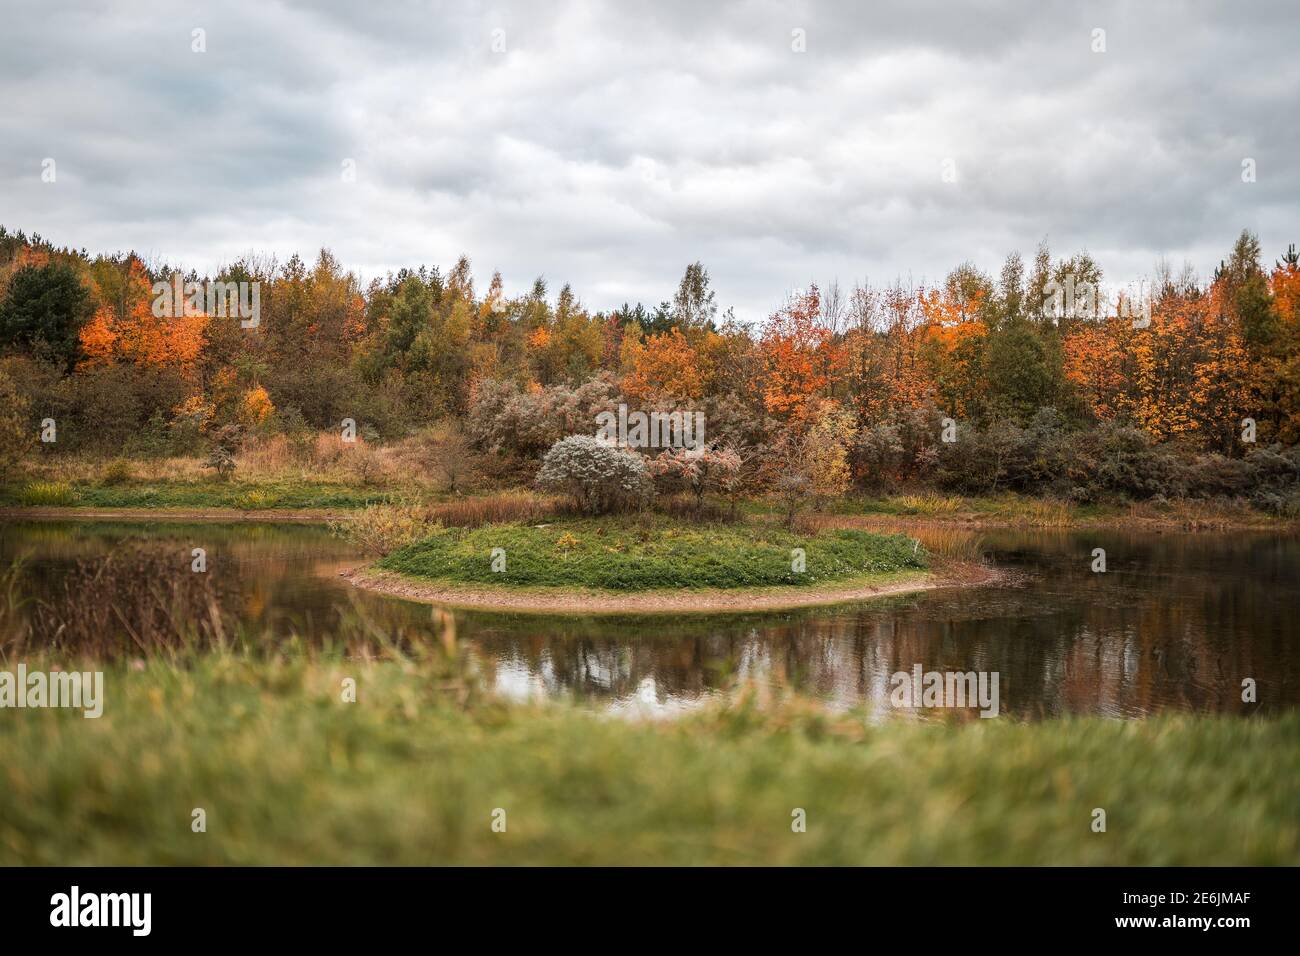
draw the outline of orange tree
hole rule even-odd
[[[80,342],[84,358],[81,366],[109,365],[119,362],[130,362],[143,367],[173,368],[186,372],[192,371],[202,348],[208,317],[201,310],[193,310],[178,303],[161,315],[155,315],[152,282],[141,261],[134,256],[127,261],[123,293],[120,301],[101,305],[89,323],[81,330]]]
[[[827,393],[831,382],[845,366],[845,349],[829,328],[819,322],[820,293],[813,284],[806,292],[793,296],[784,308],[772,314],[765,325],[758,344],[765,373],[763,397],[767,411],[797,422],[807,419],[814,399]]]
[[[644,402],[660,398],[672,400],[695,400],[703,394],[707,369],[703,358],[693,347],[679,328],[674,327],[665,332],[651,335],[644,339],[630,326],[623,336],[621,355],[624,372],[621,388],[630,398]]]

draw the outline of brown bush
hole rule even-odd
[[[740,516],[731,508],[723,508],[713,501],[697,501],[693,495],[673,495],[657,497],[654,507],[656,511],[683,520],[710,522],[734,522],[740,520]]]
[[[330,522],[329,527],[332,533],[350,542],[367,554],[380,555],[388,554],[429,535],[438,527],[438,523],[430,517],[428,509],[417,505],[372,505],[345,519]]]
[[[295,463],[296,457],[295,450],[289,439],[283,435],[268,435],[256,437],[246,442],[236,457],[239,473],[246,475],[273,475],[288,471]]]
[[[568,513],[567,504],[561,499],[524,492],[507,492],[488,496],[452,501],[431,507],[428,512],[429,519],[446,527],[459,527],[472,528],[492,523],[513,522],[534,522]]]

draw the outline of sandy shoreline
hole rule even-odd
[[[1007,578],[1004,572],[984,566],[962,565],[936,573],[923,573],[873,584],[859,580],[818,586],[728,590],[716,589],[611,593],[589,590],[491,587],[428,582],[364,566],[341,572],[341,576],[358,588],[418,602],[457,608],[535,613],[601,614],[722,613],[779,610],[847,603],[944,588],[994,584]]]

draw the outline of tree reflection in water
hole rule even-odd
[[[1300,543],[1294,537],[1255,533],[1159,533],[1016,531],[985,534],[988,559],[1020,571],[1013,586],[930,592],[850,606],[745,616],[564,617],[453,612],[457,636],[491,686],[510,697],[564,697],[620,712],[668,716],[730,692],[744,681],[773,691],[798,690],[839,707],[864,705],[883,717],[900,714],[889,706],[890,676],[920,663],[926,671],[998,671],[1002,713],[1028,719],[1078,713],[1136,717],[1166,709],[1250,713],[1300,704]],[[374,625],[418,639],[441,640],[446,631],[430,608],[359,591],[337,578],[338,569],[362,561],[320,529],[303,526],[12,522],[0,533],[0,561],[25,558],[27,598],[48,598],[71,562],[143,537],[188,563],[190,547],[205,546],[211,571],[233,580],[240,619],[248,631],[273,637],[292,632],[314,641],[335,636],[347,615],[364,614]],[[1258,706],[1241,702],[1241,681],[1249,676],[1257,681]],[[1092,548],[1106,548],[1108,572],[1090,571]],[[972,710],[942,715],[974,720]]]

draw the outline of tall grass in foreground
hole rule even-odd
[[[31,709],[0,711],[0,865],[353,864],[975,864],[1204,865],[1300,863],[1300,814],[1293,783],[1300,771],[1300,713],[1269,719],[1163,717],[1141,721],[1066,719],[1032,724],[976,719],[962,726],[871,723],[863,713],[831,713],[813,702],[744,692],[675,723],[614,721],[570,706],[510,706],[486,694],[449,615],[436,616],[430,633],[391,631],[359,610],[346,616],[328,647],[243,631],[227,596],[166,554],[119,549],[105,561],[81,564],[63,593],[35,611],[22,603],[18,568],[0,580],[1,669],[104,669],[103,717],[87,720],[79,710]],[[208,831],[198,836],[189,829],[194,806],[207,810]],[[1107,808],[1108,832],[1091,832],[1092,808]],[[794,807],[807,811],[807,833],[790,832]],[[497,807],[508,813],[505,834],[490,829]]]
[[[472,864],[845,864],[1202,865],[1300,863],[1300,814],[1292,784],[1300,770],[1300,714],[1271,720],[1169,717],[1140,721],[1072,719],[1031,724],[976,720],[958,727],[903,723],[872,725],[857,714],[831,714],[798,700],[760,704],[750,697],[669,723],[613,721],[567,706],[508,706],[488,700],[463,706],[434,665],[416,661],[362,662],[336,658],[252,660],[219,652],[178,667],[158,661],[106,673],[104,717],[92,721],[70,711],[16,710],[0,721],[0,864]],[[191,807],[205,807],[209,830],[198,836],[189,830]],[[1107,808],[1108,832],[1090,831],[1094,807]],[[807,811],[807,833],[791,833],[791,811]],[[490,829],[497,807],[508,814],[505,834]],[[341,695],[346,679],[356,681],[356,703]]]
[[[444,674],[467,682],[469,675],[457,653],[454,618],[433,610],[433,628],[414,628],[377,621],[357,600],[344,609],[330,638],[309,643],[288,620],[273,628],[253,629],[241,619],[243,597],[218,574],[191,572],[188,553],[153,545],[127,544],[103,555],[80,560],[60,578],[59,588],[44,598],[22,599],[26,569],[17,563],[0,571],[0,663],[39,659],[50,661],[94,661],[99,665],[156,662],[188,667],[211,653],[274,661],[286,657],[312,659],[334,655],[351,660],[442,661]]]
[[[54,598],[32,600],[23,613],[6,615],[4,634],[0,634],[0,648],[6,657],[38,653],[111,659],[125,652],[138,654],[172,650],[185,646],[208,646],[225,642],[228,613],[222,609],[223,590],[218,575],[190,572],[188,561],[182,561],[183,552],[167,553],[156,547],[125,546],[94,558],[82,559],[60,577]],[[6,589],[20,590],[22,569],[17,565],[7,571]]]

